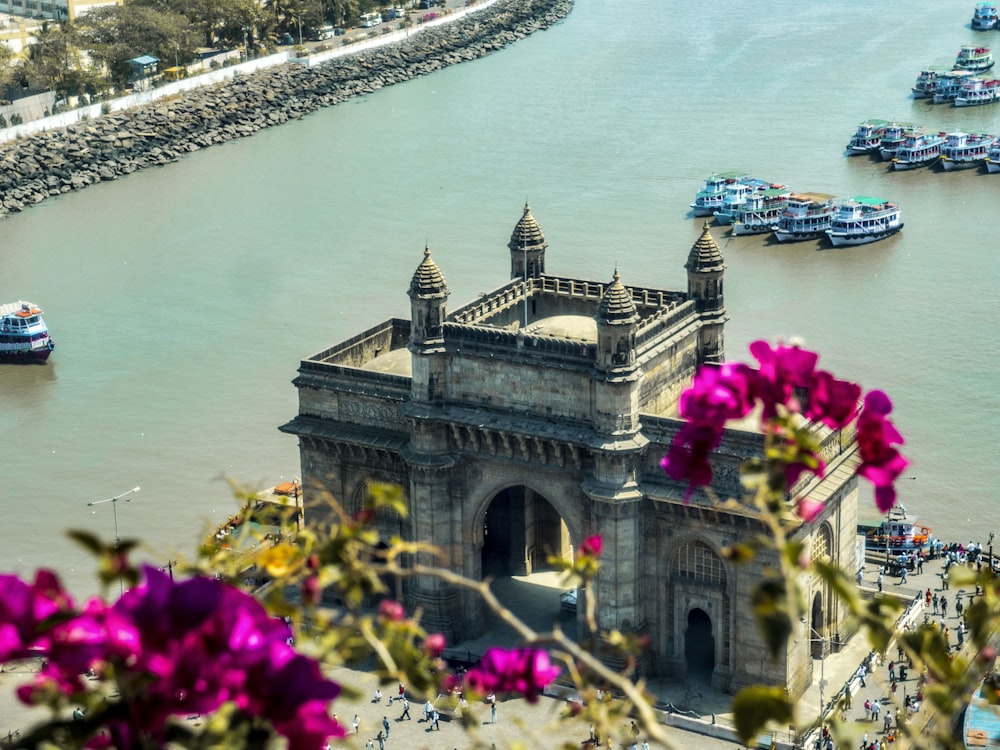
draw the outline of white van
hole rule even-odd
[[[368,28],[376,26],[382,23],[382,18],[379,12],[373,12],[360,15],[359,26],[362,28]]]

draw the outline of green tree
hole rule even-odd
[[[57,101],[68,96],[99,93],[104,89],[100,72],[87,63],[79,48],[80,39],[74,26],[68,23],[61,26],[52,27],[45,23],[36,36],[37,41],[29,47],[28,57],[9,70],[11,78],[30,88],[55,91]]]
[[[128,4],[95,8],[80,18],[78,24],[80,38],[94,60],[105,67],[112,82],[117,86],[122,86],[128,81],[130,72],[128,60],[144,54],[155,56],[168,65],[188,62],[195,56],[192,41],[198,35],[189,20],[179,13],[141,5]]]

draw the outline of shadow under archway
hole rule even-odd
[[[715,668],[715,638],[713,634],[711,618],[704,610],[697,608],[689,611],[687,626],[685,633],[685,656],[688,674],[689,678],[694,677],[704,678],[710,681]]]

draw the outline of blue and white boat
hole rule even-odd
[[[869,119],[861,123],[852,137],[846,147],[848,155],[860,155],[873,153],[879,149],[886,126],[890,124],[888,121],[879,119]]]
[[[48,358],[55,347],[38,307],[30,302],[19,301],[0,306],[0,363],[44,363]]]
[[[947,171],[976,167],[988,156],[991,147],[997,140],[997,136],[992,134],[957,132],[948,133],[946,140],[941,149],[941,166]]]
[[[722,203],[729,186],[751,178],[746,173],[733,171],[716,173],[707,178],[702,189],[697,192],[694,200],[690,205],[694,216],[710,216],[722,207]]]
[[[791,192],[788,188],[770,188],[752,193],[743,205],[736,210],[732,222],[732,233],[739,236],[753,234],[769,233],[786,208]]]
[[[974,78],[975,74],[973,71],[956,69],[942,74],[938,76],[933,97],[933,103],[938,104],[953,102],[961,92],[964,84],[969,80]]]
[[[974,12],[971,22],[972,29],[977,30],[989,30],[997,28],[998,22],[997,4],[993,2],[980,2],[975,5]]]
[[[844,246],[865,244],[884,239],[903,229],[900,206],[882,199],[868,196],[858,196],[848,199],[835,201],[829,229],[825,232],[834,246]]]
[[[775,237],[779,242],[798,241],[805,241],[823,237],[830,226],[833,209],[833,196],[815,193],[795,193],[789,196],[786,208],[772,228]]]
[[[1000,99],[1000,79],[973,77],[963,83],[953,102],[956,107],[972,106],[993,103]]]
[[[989,47],[974,45],[963,45],[960,49],[955,62],[955,67],[976,72],[983,72],[991,68],[995,63]]]
[[[908,135],[901,146],[899,146],[892,160],[893,169],[897,171],[929,166],[938,160],[941,154],[941,148],[945,141],[945,134],[924,131]]]
[[[911,90],[914,99],[925,98],[933,98],[935,94],[938,80],[940,76],[952,70],[952,66],[938,65],[934,65],[922,69],[916,80],[914,85]]]
[[[920,130],[920,126],[914,123],[894,121],[887,125],[883,135],[879,151],[882,160],[889,161],[894,157],[897,150],[905,141],[907,136]]]
[[[743,206],[752,194],[770,189],[780,189],[786,186],[755,178],[750,178],[728,186],[727,190],[722,202],[721,208],[713,213],[719,225],[729,225],[736,218],[737,210]]]
[[[996,173],[1000,172],[1000,140],[997,140],[990,148],[984,161],[988,173]]]

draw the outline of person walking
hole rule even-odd
[[[877,722],[878,721],[881,708],[880,701],[876,700],[872,702],[872,722]]]
[[[866,683],[865,679],[867,672],[867,668],[865,664],[862,664],[858,670],[858,674],[860,682],[861,687],[866,687]]]
[[[384,750],[385,746],[386,736],[384,736],[382,732],[379,732],[376,738],[376,740],[379,746],[379,750]]]
[[[932,598],[933,612],[935,615],[939,613],[939,596],[935,593]]]
[[[866,699],[864,703],[865,715],[865,720],[870,722],[871,716],[872,704],[870,700]]]
[[[942,596],[940,600],[941,613],[942,617],[947,617],[947,612],[948,602],[946,597]]]
[[[901,566],[900,579],[900,585],[905,584],[907,580],[907,566],[905,563]]]
[[[892,719],[891,712],[887,710],[884,716],[883,727],[884,725],[884,733],[888,734],[892,724]]]
[[[432,729],[440,731],[439,721],[440,717],[439,713],[436,709],[432,711]]]
[[[385,734],[385,738],[388,739],[390,735],[390,723],[385,715],[383,719],[382,723]]]
[[[877,579],[878,592],[883,592],[883,582],[884,576],[882,570],[880,569]]]
[[[408,700],[404,696],[403,701],[403,711],[400,717],[400,720],[407,719],[405,720],[410,720],[411,718],[409,711],[409,704]]]
[[[359,715],[355,714],[352,723],[355,736],[359,733],[360,721]]]
[[[496,725],[497,721],[497,708],[495,695],[491,694],[490,696],[491,716],[491,723]]]

